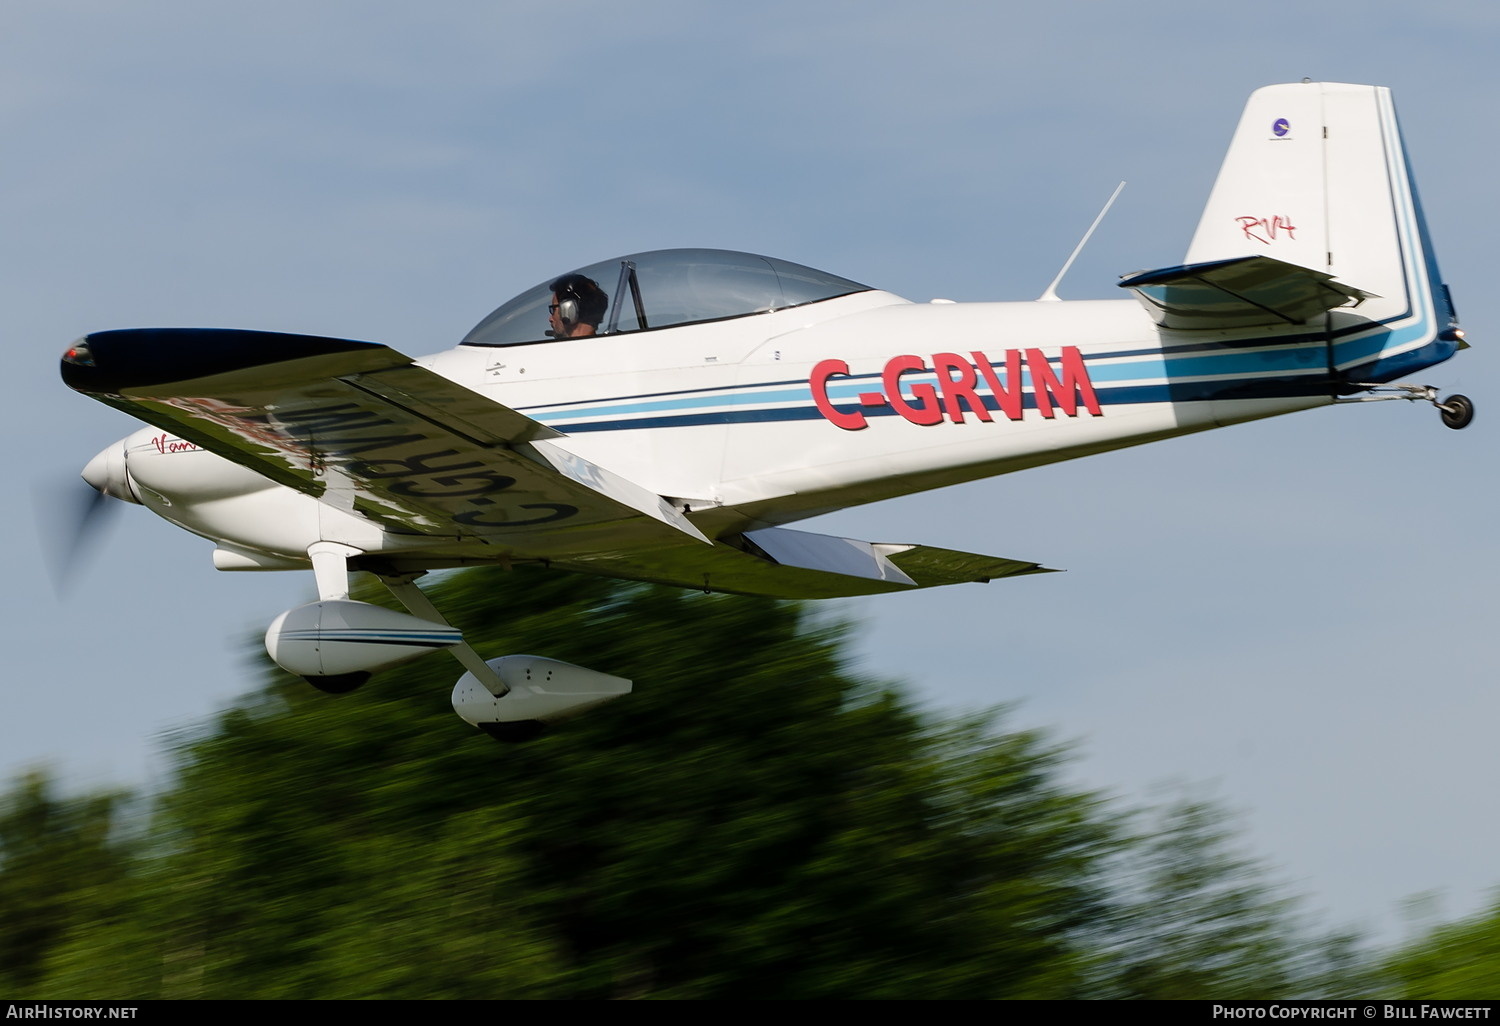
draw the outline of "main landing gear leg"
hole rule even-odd
[[[451,626],[415,582],[422,573],[394,577],[380,577],[381,581],[412,615],[446,626]],[[465,640],[446,649],[462,665],[496,698],[502,697],[510,691],[493,668],[489,666]]]
[[[341,543],[322,541],[309,547],[307,551],[312,564],[320,601],[346,600],[349,596],[349,583],[348,562],[350,558],[361,554],[361,550]]]
[[[1352,403],[1391,400],[1425,401],[1433,404],[1438,410],[1445,426],[1457,430],[1468,426],[1474,418],[1474,403],[1467,397],[1460,394],[1451,395],[1440,401],[1436,387],[1420,385],[1353,383],[1354,387],[1365,389],[1374,394],[1365,396],[1334,399],[1335,403]]]
[[[485,662],[465,640],[447,644],[448,651],[469,671],[454,685],[453,708],[467,723],[501,742],[521,742],[537,737],[552,722],[630,693],[631,681],[557,660],[529,655],[509,655]],[[381,576],[381,580],[414,616],[445,627],[450,626],[414,582],[421,574]]]

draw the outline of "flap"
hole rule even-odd
[[[916,583],[871,543],[856,540],[778,528],[749,531],[743,536],[779,565],[798,567],[912,586]]]

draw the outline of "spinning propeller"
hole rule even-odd
[[[34,509],[44,557],[48,565],[56,592],[61,596],[113,519],[114,504],[108,500],[114,498],[133,503],[138,502],[130,490],[124,470],[124,445],[116,443],[94,457],[81,473],[82,483],[76,479],[39,482],[33,489]]]

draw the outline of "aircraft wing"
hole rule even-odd
[[[64,358],[63,376],[67,385],[283,484],[402,531],[445,536],[482,536],[546,556],[550,547],[573,553],[626,544],[648,548],[688,541],[705,548],[708,539],[665,499],[548,441],[560,433],[422,367],[389,347],[373,343],[280,333],[219,329],[136,329],[95,333],[79,340]]]
[[[1135,292],[1141,303],[1161,326],[1173,329],[1225,329],[1300,324],[1330,310],[1374,298],[1371,294],[1336,281],[1332,275],[1258,254],[1135,273],[1124,277],[1118,284]]]
[[[681,546],[644,553],[615,552],[585,559],[556,561],[553,565],[576,571],[710,591],[798,599],[816,599],[877,594],[971,582],[986,583],[994,579],[1056,571],[1028,561],[999,558],[920,545],[872,543],[779,528],[767,528],[720,540],[711,550]]]

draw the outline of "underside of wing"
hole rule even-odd
[[[581,572],[721,592],[782,598],[809,599],[861,596],[964,583],[985,583],[998,578],[1055,572],[1034,562],[999,558],[920,545],[872,543],[779,528],[758,530],[721,540],[711,550],[684,546],[647,553],[615,553],[585,560],[559,561],[553,565]]]
[[[384,345],[310,336],[218,329],[137,329],[94,333],[77,342],[63,361],[63,377],[70,386],[285,485],[369,517],[395,531],[450,537],[480,537],[539,556],[629,546],[648,548],[689,540],[704,549],[708,540],[674,506],[648,490],[582,459],[553,442],[560,433],[424,368]]]
[[[1132,289],[1156,322],[1170,329],[1227,329],[1301,324],[1332,309],[1361,303],[1373,295],[1337,281],[1329,274],[1257,254],[1132,274],[1119,281],[1119,287]]]

